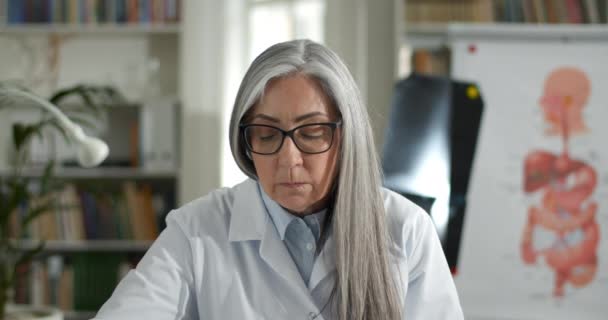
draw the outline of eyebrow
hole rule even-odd
[[[297,117],[293,120],[297,123],[316,116],[328,116],[324,113],[320,112],[312,112]],[[279,123],[280,121],[278,118],[272,117],[265,114],[257,114],[251,119],[253,120],[258,118],[276,123]]]

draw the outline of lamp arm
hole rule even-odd
[[[27,93],[27,92],[10,88],[3,88],[6,92],[19,97],[35,102],[35,105],[38,106],[47,111],[54,117],[58,120],[60,126],[64,128],[75,140],[81,141],[85,136],[85,135],[81,127],[72,122],[69,118],[54,105],[51,103],[35,95]]]
[[[88,136],[84,133],[83,129],[68,118],[57,106],[33,94],[23,91],[10,88],[4,88],[0,87],[0,99],[4,95],[10,95],[33,102],[37,106],[49,112],[53,117],[57,119],[60,127],[63,127],[68,135],[78,142],[79,148],[77,154],[78,161],[82,167],[93,167],[99,165],[108,155],[109,149],[106,143],[97,138]]]

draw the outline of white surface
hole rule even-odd
[[[459,274],[456,280],[465,312],[471,316],[488,317],[499,316],[515,319],[604,319],[608,309],[608,248],[605,240],[608,235],[608,194],[606,169],[608,165],[608,151],[605,140],[608,135],[605,122],[608,117],[608,92],[604,89],[608,76],[608,45],[598,43],[569,45],[564,43],[526,44],[460,41],[453,44],[453,73],[455,78],[474,81],[480,85],[485,107],[472,176],[459,262]],[[570,144],[571,157],[581,159],[594,167],[598,174],[598,185],[592,197],[599,205],[597,221],[600,226],[599,264],[595,280],[587,286],[577,290],[566,284],[565,298],[557,299],[552,296],[555,273],[542,262],[536,266],[524,265],[520,257],[520,244],[528,207],[539,202],[538,196],[525,196],[522,186],[524,157],[532,150],[546,150],[556,154],[562,151],[561,141],[558,136],[546,136],[542,134],[546,126],[538,102],[542,94],[545,77],[554,69],[563,66],[574,66],[585,71],[591,80],[591,95],[583,112],[586,125],[592,130],[588,134],[572,136]],[[476,53],[469,53],[469,44],[476,44]]]

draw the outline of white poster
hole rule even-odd
[[[471,178],[456,281],[467,319],[608,319],[608,124],[608,45],[572,43],[497,43],[483,42],[471,43],[462,41],[453,45],[453,78],[477,82],[486,103]]]

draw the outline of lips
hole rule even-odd
[[[298,188],[303,186],[307,184],[308,183],[300,182],[288,182],[284,183],[279,183],[279,185],[284,187],[291,188]]]

